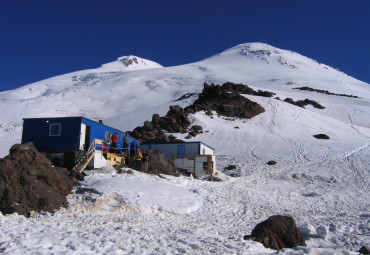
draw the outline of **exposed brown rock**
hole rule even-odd
[[[244,240],[253,240],[261,243],[267,248],[278,250],[285,248],[290,248],[298,246],[306,246],[306,244],[303,235],[297,227],[293,218],[279,215],[269,217],[267,220],[256,225],[256,226],[252,231],[251,235],[244,236]]]
[[[66,197],[70,192],[74,185],[72,173],[63,168],[52,167],[50,160],[43,155],[39,153],[32,143],[22,144],[18,144],[11,147],[10,154],[3,159],[0,159],[0,209],[3,214],[16,213],[29,216],[31,211],[46,211],[51,212],[67,205]]]
[[[236,91],[231,91],[219,85],[215,85],[213,84],[209,85],[205,82],[204,88],[198,99],[192,105],[185,108],[185,112],[210,111],[215,111],[219,114],[228,117],[251,118],[265,111],[263,107],[256,103],[242,96]]]
[[[370,255],[370,247],[368,246],[364,246],[360,248],[359,253],[361,254]]]
[[[205,83],[203,91],[193,105],[189,106],[184,109],[178,105],[170,106],[169,110],[165,116],[161,117],[157,114],[153,114],[151,121],[145,121],[143,126],[135,128],[130,134],[142,143],[159,143],[176,142],[180,140],[175,137],[170,138],[165,135],[164,130],[170,133],[189,133],[186,139],[189,139],[196,136],[202,132],[202,127],[198,125],[195,125],[189,130],[191,122],[187,115],[187,114],[205,110],[210,116],[212,111],[215,111],[219,114],[228,117],[251,118],[265,111],[260,105],[247,99],[239,94],[242,87],[245,91],[249,86],[239,84],[226,83],[222,86],[213,84],[209,85]]]
[[[136,160],[132,159],[129,160],[128,165],[130,168],[150,174],[164,174],[168,175],[179,176],[180,175],[177,169],[169,163],[166,156],[163,151],[153,150],[155,151],[150,151],[149,156],[149,161],[147,162],[137,162]]]
[[[326,139],[326,140],[331,138],[327,135],[325,134],[318,134],[313,136],[317,139]]]

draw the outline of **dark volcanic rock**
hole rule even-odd
[[[347,97],[354,98],[360,98],[357,96],[350,95],[344,94],[340,94],[332,93],[326,90],[315,89],[308,87],[301,87],[297,88],[293,88],[295,89],[308,91],[312,91],[324,94],[331,95]]]
[[[361,254],[370,255],[370,247],[368,246],[364,246],[360,248],[359,253]]]
[[[271,160],[266,163],[269,165],[275,165],[276,163],[276,161]]]
[[[262,91],[260,90],[256,91],[246,85],[242,84],[236,84],[231,82],[227,82],[222,85],[222,88],[226,89],[229,91],[233,92],[237,92],[241,94],[246,94],[260,96],[267,97],[271,97],[275,95],[275,93],[267,91]]]
[[[159,143],[180,142],[184,141],[180,140],[173,136],[169,137],[164,133],[164,129],[165,130],[172,133],[186,133],[189,126],[191,122],[188,118],[184,111],[184,109],[177,105],[173,106],[170,106],[170,109],[164,117],[161,117],[157,114],[153,114],[152,121],[145,121],[143,126],[135,128],[132,132],[129,132],[130,135],[137,139],[142,143]]]
[[[229,90],[218,85],[209,85],[205,83],[204,88],[198,99],[192,105],[185,108],[185,112],[210,111],[215,111],[219,114],[228,117],[251,118],[265,111],[263,107],[256,103],[240,95],[239,92]]]
[[[326,108],[317,102],[313,100],[308,99],[295,101],[291,98],[287,98],[283,101],[303,108],[306,106],[310,104],[311,105],[315,108],[321,109],[325,109]]]
[[[236,169],[236,165],[229,165],[223,169],[226,171],[229,170],[233,170]]]
[[[22,144],[18,144],[11,147],[10,154],[3,159],[0,159],[0,209],[3,214],[18,213],[29,217],[31,211],[46,211],[51,212],[55,209],[67,206],[66,196],[68,195],[75,184],[71,173],[67,169],[52,167],[51,162],[46,157],[39,153],[32,143]]]
[[[194,125],[190,131],[189,128],[191,122],[187,115],[187,114],[205,110],[209,114],[214,111],[221,115],[228,117],[251,118],[265,111],[260,105],[238,94],[240,90],[252,92],[259,95],[269,93],[267,92],[255,92],[247,86],[240,84],[227,83],[222,86],[216,85],[209,85],[205,83],[203,91],[193,105],[188,106],[184,109],[178,105],[170,106],[170,109],[164,117],[161,117],[157,114],[153,114],[151,121],[145,121],[143,126],[135,128],[132,132],[128,133],[137,139],[142,143],[148,143],[179,142],[175,137],[168,138],[163,131],[167,131],[171,133],[185,133],[189,132],[187,139],[194,137],[200,133],[202,133],[202,127],[198,125]]]
[[[142,162],[138,162],[132,159],[128,161],[128,166],[133,169],[144,172],[150,174],[164,174],[168,175],[179,176],[180,174],[176,168],[169,163],[166,156],[163,151],[153,150],[155,151],[150,151],[149,161],[146,163]]]
[[[276,215],[270,217],[265,221],[258,224],[252,231],[251,235],[244,236],[244,240],[252,240],[257,241],[261,243],[267,248],[278,250],[285,248],[290,248],[298,246],[306,246],[303,235],[299,230],[296,225],[294,219],[286,216]]]
[[[324,134],[318,134],[313,136],[317,139],[330,139],[330,137],[328,135]]]

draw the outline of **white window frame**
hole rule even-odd
[[[61,123],[50,123],[49,130],[49,136],[60,136],[61,134]],[[57,131],[59,131],[58,134],[52,134],[52,132],[53,128],[51,127],[56,127],[57,125],[58,129]]]
[[[110,143],[112,135],[112,134],[110,131],[106,131],[105,134],[105,141],[106,143]]]

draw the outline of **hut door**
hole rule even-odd
[[[85,141],[85,146],[84,150],[87,151],[88,151],[90,144],[91,127],[92,126],[87,125],[86,124],[86,128]]]
[[[87,125],[83,124],[81,124],[80,142],[79,150],[87,151],[89,147],[90,143],[90,137],[91,127]]]
[[[85,146],[85,142],[86,130],[86,126],[85,124],[81,124],[80,139],[79,151],[80,150],[84,150]]]

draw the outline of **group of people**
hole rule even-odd
[[[127,132],[126,135],[122,138],[123,144],[123,153],[125,153],[126,152],[129,157],[129,158],[133,158],[135,161],[135,166],[137,170],[145,172],[148,170],[148,163],[151,157],[150,155],[150,151],[146,150],[142,153],[140,150],[139,146],[136,146],[135,151],[134,148],[130,148],[130,141]],[[114,133],[111,137],[111,142],[109,150],[112,153],[119,153],[121,149],[117,149],[118,138],[118,134]],[[106,153],[108,150],[107,144],[103,143],[103,151]]]
[[[138,170],[143,172],[147,172],[148,170],[149,161],[151,157],[150,152],[149,150],[145,150],[142,154],[139,148],[136,149],[134,160],[135,158],[135,165],[137,169]]]
[[[115,133],[111,136],[110,141],[111,141],[109,149],[108,148],[106,143],[103,143],[103,151],[106,152],[109,150],[109,152],[114,153],[120,153],[120,149],[117,148],[118,139],[118,135],[119,134]],[[122,138],[123,144],[123,148],[122,152],[126,152],[129,154],[130,154],[129,145],[130,145],[130,141],[127,133],[125,134],[127,135]]]

